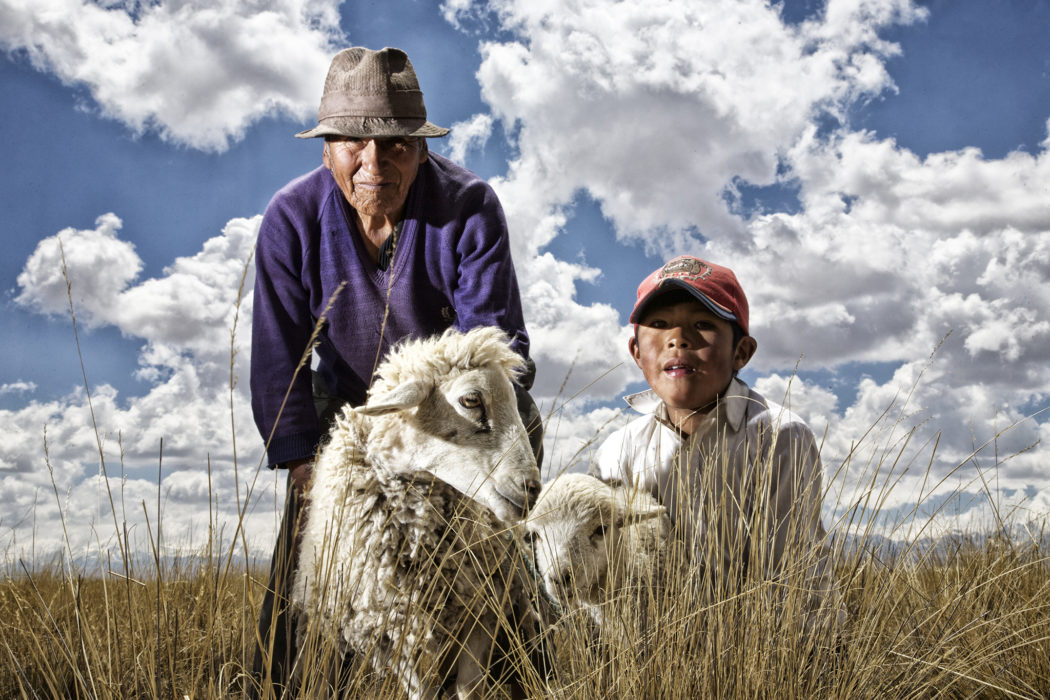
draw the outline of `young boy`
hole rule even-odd
[[[592,471],[602,480],[621,480],[653,494],[666,508],[675,528],[715,582],[725,586],[747,575],[779,580],[803,592],[806,615],[835,595],[825,531],[820,519],[822,468],[813,432],[798,416],[759,395],[736,377],[758,349],[756,340],[749,335],[747,298],[731,269],[690,256],[679,256],[648,276],[638,287],[637,301],[630,318],[636,329],[627,346],[651,389],[625,398],[630,406],[643,415],[611,435],[600,447]]]

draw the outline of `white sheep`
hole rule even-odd
[[[608,484],[590,475],[571,473],[561,475],[545,485],[525,521],[525,528],[532,545],[537,571],[548,594],[567,608],[584,608],[600,624],[604,624],[604,603],[624,594],[632,595],[636,602],[646,597],[652,584],[659,581],[667,552],[670,524],[665,508],[650,495],[622,484]]]
[[[497,632],[527,639],[536,630],[530,606],[530,580],[509,524],[519,519],[539,490],[539,471],[517,408],[512,383],[521,361],[498,328],[478,328],[464,334],[451,330],[439,337],[402,343],[381,366],[366,405],[342,412],[314,468],[292,599],[300,615],[300,630],[311,624],[326,638],[338,640],[339,650],[368,660],[376,673],[394,673],[410,697],[435,697],[453,686],[460,697],[486,696],[502,679],[486,677],[494,652]]]

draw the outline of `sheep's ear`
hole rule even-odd
[[[616,522],[617,526],[631,525],[662,516],[667,511],[665,506],[652,502],[647,499],[632,499],[628,503],[626,494],[620,493],[616,506]],[[640,503],[639,500],[646,501],[646,503]]]
[[[429,393],[429,388],[427,384],[418,380],[413,380],[399,385],[385,394],[372,397],[366,404],[355,409],[357,413],[370,416],[382,415],[418,406],[426,399]]]
[[[652,504],[644,508],[640,508],[636,505],[632,505],[631,510],[627,513],[626,524],[632,524],[642,522],[653,518],[657,518],[666,513],[666,507],[656,504]]]

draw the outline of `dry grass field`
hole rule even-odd
[[[798,590],[772,594],[777,584],[747,580],[734,587],[714,586],[679,570],[653,587],[649,625],[632,628],[637,598],[608,602],[636,634],[627,636],[596,629],[586,615],[568,613],[550,629],[550,647],[556,664],[547,677],[532,673],[528,697],[581,698],[923,698],[1050,697],[1050,565],[1043,532],[1024,536],[956,537],[925,548],[855,547],[837,552],[837,573],[849,618],[837,631],[806,632],[802,626]],[[0,587],[0,698],[219,698],[244,696],[265,572],[244,570],[207,551],[170,562],[124,568],[124,562],[112,562],[108,576],[85,576],[59,562],[34,568],[9,564]],[[359,670],[346,683],[348,697],[401,697],[397,685]]]

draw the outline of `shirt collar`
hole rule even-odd
[[[750,398],[750,389],[745,383],[734,377],[722,399],[724,405],[727,422],[734,432],[740,431],[744,423]]]
[[[721,412],[725,417],[726,422],[733,432],[738,432],[745,421],[750,394],[749,386],[735,377],[721,398],[715,410]],[[625,402],[634,410],[642,414],[650,414],[662,422],[666,421],[666,409],[661,399],[651,388],[644,391],[628,395],[624,397]]]

